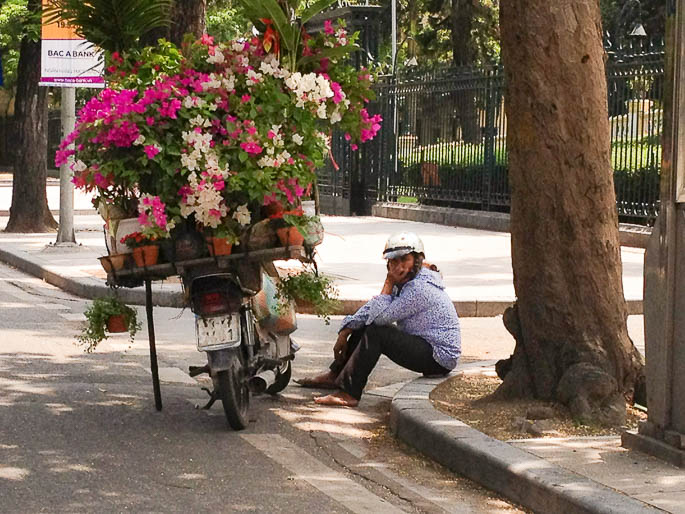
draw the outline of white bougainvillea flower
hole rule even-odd
[[[247,203],[237,207],[232,217],[241,225],[245,226],[250,224],[251,220],[251,213],[247,207]]]

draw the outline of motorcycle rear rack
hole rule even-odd
[[[234,253],[224,256],[205,257],[196,259],[177,261],[149,266],[127,268],[119,270],[112,269],[107,275],[107,284],[116,287],[137,287],[147,280],[163,280],[174,275],[185,275],[188,271],[199,268],[210,268],[220,270],[232,270],[240,260],[246,260],[254,262],[271,262],[277,260],[284,260],[295,259],[303,261],[310,260],[303,246],[282,247],[248,251],[240,253]]]

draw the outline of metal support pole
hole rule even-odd
[[[71,182],[72,174],[70,168],[71,158],[69,162],[61,165],[60,170],[60,204],[59,227],[57,237],[56,244],[76,244],[75,236],[73,215],[74,201],[74,194],[73,183]],[[62,137],[65,137],[73,131],[75,127],[75,88],[66,87],[62,89],[61,106],[61,121]],[[72,144],[69,148],[74,148]]]
[[[397,0],[392,0],[391,3],[391,54],[392,60],[391,60],[393,68],[392,72],[395,72],[394,68],[396,59],[397,49],[397,5],[396,7]]]
[[[155,406],[158,411],[162,411],[162,403],[157,360],[153,314],[151,282],[150,278],[145,280],[146,296],[146,310],[148,329],[150,356],[150,366],[153,382],[153,388],[155,400]]]

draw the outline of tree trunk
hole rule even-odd
[[[191,32],[196,38],[200,38],[205,32],[206,26],[205,22],[206,14],[206,0],[177,0],[173,8],[172,15],[172,21],[170,29],[170,41],[177,45],[182,43],[184,35]]]
[[[474,65],[475,53],[473,38],[471,34],[473,22],[474,10],[473,0],[452,0],[451,9],[451,39],[453,55],[453,62],[456,67],[470,67]],[[475,90],[470,89],[454,92],[458,108],[457,122],[461,128],[463,141],[469,143],[479,143],[481,138],[480,127],[478,121],[478,112],[476,106]]]
[[[474,13],[473,0],[452,0],[451,9],[451,38],[453,54],[453,61],[455,66],[472,66],[474,61],[474,55],[475,55],[471,33]]]
[[[9,220],[5,231],[10,232],[43,232],[52,231],[58,226],[48,208],[46,188],[47,170],[47,146],[48,96],[47,88],[38,86],[40,70],[41,43],[24,38],[21,43],[18,70],[17,92],[15,103],[15,115],[17,134],[17,149],[14,153],[14,167],[12,201]],[[40,0],[32,0],[27,7],[34,12],[40,9]]]
[[[507,76],[507,102],[509,169],[511,188],[511,238],[516,306],[505,313],[504,324],[516,339],[516,348],[503,383],[494,395],[500,398],[533,397],[564,402],[577,419],[619,425],[625,417],[625,402],[643,380],[643,360],[628,337],[626,322],[627,311],[623,293],[617,214],[610,157],[610,135],[607,112],[607,95],[598,0],[501,0],[502,55]]]

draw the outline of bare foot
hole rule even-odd
[[[307,377],[294,381],[303,387],[309,388],[330,389],[337,389],[338,387],[335,382],[337,375],[331,371],[312,377]]]
[[[359,401],[347,393],[343,391],[338,391],[338,392],[328,395],[320,397],[314,398],[315,403],[322,405],[337,406],[356,407]]]

